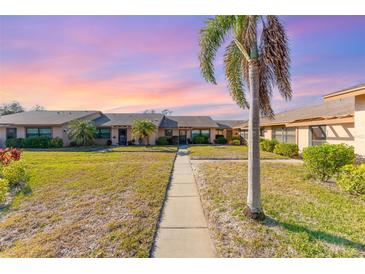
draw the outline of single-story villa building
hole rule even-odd
[[[162,136],[171,137],[176,137],[176,143],[183,144],[187,144],[192,142],[194,136],[199,135],[206,136],[209,142],[213,143],[217,134],[232,135],[235,131],[235,135],[239,135],[238,129],[230,128],[228,124],[223,125],[219,124],[208,116],[166,116],[162,114],[152,113],[103,113],[99,111],[51,111],[42,110],[38,111],[32,111],[0,116],[0,147],[4,147],[7,139],[14,138],[25,138],[39,136],[43,136],[53,138],[57,137],[62,139],[65,146],[69,146],[71,141],[68,137],[68,133],[69,123],[74,120],[81,119],[89,120],[94,122],[97,128],[97,133],[95,137],[95,143],[103,145],[109,140],[115,145],[128,145],[134,142],[135,139],[132,134],[132,125],[135,120],[148,120],[154,123],[156,127],[156,131],[150,136],[149,141],[151,145],[156,144],[156,139]],[[238,121],[242,124],[244,121]],[[228,139],[232,138],[228,135]]]
[[[204,135],[209,142],[213,143],[217,135],[223,135],[229,142],[235,136],[240,136],[241,140],[247,139],[248,132],[247,121],[241,120],[214,120],[209,116],[170,116],[154,113],[103,113],[99,111],[31,111],[0,116],[0,147],[4,147],[7,139],[12,138],[22,138],[38,136],[44,136],[52,138],[58,137],[62,139],[65,146],[69,146],[68,129],[70,121],[78,119],[86,119],[94,122],[97,128],[96,143],[105,144],[109,140],[115,145],[130,145],[134,139],[132,135],[132,125],[135,120],[151,120],[156,126],[156,130],[149,139],[151,145],[156,144],[156,140],[163,136],[176,138],[176,143],[183,144],[191,143],[195,135]],[[280,142],[293,143],[297,144],[301,152],[306,147],[326,143],[343,143],[354,146],[357,154],[365,157],[365,84],[360,85],[326,95],[322,103],[294,109],[276,114],[274,119],[262,117],[260,122],[261,138],[276,139]]]

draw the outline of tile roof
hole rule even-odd
[[[162,128],[176,128],[180,127],[195,128],[217,128],[219,127],[215,121],[209,116],[165,116],[161,125]]]
[[[218,124],[219,128],[226,129],[235,128],[239,127],[247,121],[245,120],[216,120],[214,121]]]
[[[100,127],[105,126],[131,126],[135,120],[149,120],[153,122],[156,126],[160,126],[162,120],[164,116],[163,114],[151,113],[105,113],[100,117],[94,120],[95,124]]]
[[[96,114],[101,112],[97,111],[46,111],[40,110],[38,111],[30,111],[12,114],[0,116],[0,124],[19,125],[61,125],[69,122],[76,119],[84,118],[91,115]]]
[[[275,114],[274,119],[270,119],[266,117],[262,117],[260,120],[260,125],[262,126],[277,125],[284,124],[300,120],[312,119],[321,118],[329,118],[345,116],[352,115],[354,114],[355,104],[354,98],[347,98],[345,99],[337,100],[333,101],[325,102],[319,104],[308,106],[303,107],[282,112]],[[243,127],[247,127],[247,121],[240,126]]]

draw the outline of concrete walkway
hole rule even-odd
[[[168,257],[177,258],[194,258],[215,257],[214,248],[209,235],[206,222],[196,184],[187,152],[187,148],[179,148],[174,165],[173,175],[167,195],[167,199],[163,209],[161,221],[159,226],[152,256],[159,258],[164,258]]]

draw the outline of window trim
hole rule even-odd
[[[44,137],[53,138],[53,128],[51,127],[26,127],[25,130],[25,134],[26,138],[40,137]],[[52,136],[48,136],[42,135],[40,134],[40,129],[50,129],[50,135]],[[37,129],[37,136],[29,136],[28,131],[30,129]]]
[[[208,132],[208,138],[209,140],[211,136],[211,132],[209,128],[208,129],[200,128],[195,129],[195,128],[191,130],[191,135],[192,139],[194,137],[193,135],[193,131],[199,131],[199,134],[197,135],[202,135],[202,131],[205,130],[209,131]]]
[[[288,143],[297,144],[297,133],[296,128],[288,127],[273,127],[272,130],[272,139],[276,139],[278,141],[282,143]],[[277,136],[279,135],[275,134],[278,129],[279,131],[279,128],[281,132],[280,137],[282,138],[278,139]],[[294,142],[288,142],[288,137],[294,137]],[[292,131],[295,133],[292,135],[288,135],[288,131],[289,132]]]

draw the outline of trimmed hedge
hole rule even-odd
[[[156,141],[156,144],[159,145],[168,145],[169,143],[169,138],[165,136],[163,136],[159,137]]]
[[[54,138],[44,137],[32,137],[28,138],[22,138],[10,139],[6,140],[6,145],[7,147],[26,148],[58,148],[63,147],[63,141],[62,139],[58,137]]]
[[[298,155],[299,153],[299,149],[297,144],[283,143],[278,143],[280,144],[276,144],[274,149],[273,152],[280,155],[289,157],[291,158]]]
[[[216,144],[226,144],[227,142],[227,140],[224,136],[220,136],[214,140]]]
[[[195,136],[193,138],[193,143],[196,144],[208,144],[209,142],[209,140],[207,136],[199,135]]]
[[[270,140],[266,139],[262,139],[260,142],[261,149],[264,151],[269,152],[273,152],[275,148],[276,145],[280,143],[275,139]]]
[[[240,140],[232,140],[232,145],[240,145],[241,144]]]
[[[354,147],[343,144],[323,144],[318,146],[308,147],[303,150],[302,156],[304,163],[304,165],[308,173],[314,178],[325,182],[338,173],[343,166],[354,163],[355,158]]]
[[[365,164],[360,164],[362,165],[347,165],[343,167],[342,168],[340,173],[338,176],[336,181],[339,186],[344,190],[350,193],[350,194],[359,195],[365,195]]]

